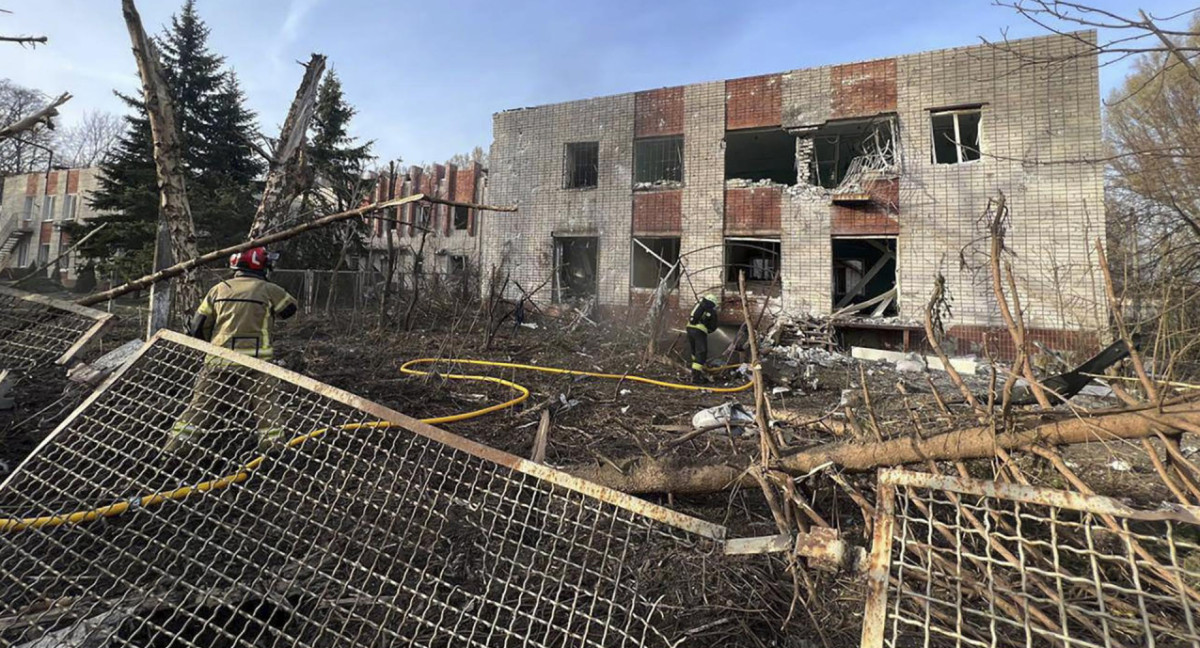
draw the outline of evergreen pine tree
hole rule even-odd
[[[242,240],[253,215],[255,182],[263,168],[248,144],[256,116],[245,107],[245,100],[232,71],[223,69],[224,59],[208,50],[209,29],[196,13],[195,0],[185,0],[180,13],[173,17],[169,29],[156,40],[177,116],[187,176],[189,201],[197,233],[199,248],[203,251]],[[81,254],[132,276],[149,269],[153,256],[159,199],[150,128],[140,98],[122,97],[132,110],[126,118],[128,127],[111,157],[100,165],[99,189],[88,198],[93,207],[106,213],[75,229],[78,237],[106,222],[108,226],[81,249]]]
[[[81,257],[101,261],[105,271],[114,271],[118,278],[138,276],[151,266],[159,211],[159,198],[150,126],[140,102],[118,94],[135,112],[125,116],[126,130],[108,156],[99,164],[98,189],[89,196],[90,205],[103,214],[85,223],[69,225],[68,233],[78,239],[102,224],[107,226],[82,245],[80,251]]]

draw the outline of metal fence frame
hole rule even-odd
[[[46,319],[22,320],[11,313],[5,313],[6,319],[0,321],[0,349],[9,346],[17,346],[25,352],[11,355],[22,356],[27,353],[29,357],[23,357],[27,364],[35,364],[53,356],[56,365],[64,365],[76,356],[113,318],[112,314],[65,301],[6,287],[0,287],[0,302],[5,298],[21,302],[31,310],[42,310],[46,315]],[[74,320],[68,330],[62,331],[64,335],[58,337],[46,330],[51,321]],[[10,326],[6,317],[13,317],[16,322]],[[0,368],[17,369],[21,367],[0,367]]]
[[[18,645],[59,645],[53,642],[95,641],[116,632],[123,615],[132,615],[138,628],[145,628],[152,610],[158,610],[167,602],[219,596],[202,583],[189,581],[181,577],[167,581],[163,589],[147,589],[140,576],[124,576],[130,573],[128,563],[122,572],[107,571],[103,560],[84,561],[83,566],[69,568],[88,571],[64,571],[61,565],[50,566],[62,552],[72,547],[91,547],[72,557],[71,566],[97,548],[108,547],[115,534],[125,530],[149,542],[154,538],[179,539],[183,526],[165,524],[170,519],[177,523],[181,521],[177,516],[199,511],[198,515],[206,515],[225,498],[251,498],[256,502],[276,491],[293,493],[305,487],[299,484],[283,483],[264,476],[261,485],[242,488],[239,480],[230,480],[219,486],[201,484],[188,482],[191,493],[176,497],[153,491],[143,491],[142,477],[123,473],[120,467],[108,465],[114,461],[132,461],[133,465],[145,466],[143,454],[147,443],[154,444],[164,422],[152,423],[143,410],[151,408],[164,413],[159,418],[165,420],[179,416],[161,408],[165,402],[187,402],[179,400],[182,396],[144,388],[136,377],[157,375],[158,371],[171,372],[172,380],[190,373],[191,364],[203,359],[205,363],[216,362],[218,366],[235,365],[252,372],[256,381],[267,381],[278,398],[300,398],[299,405],[304,412],[319,407],[305,399],[316,399],[352,412],[353,420],[389,422],[395,429],[388,432],[389,438],[419,440],[411,442],[440,449],[431,452],[434,459],[459,452],[470,460],[490,467],[471,481],[490,484],[500,479],[498,486],[507,497],[510,488],[536,487],[536,497],[556,497],[558,502],[577,501],[586,507],[588,516],[604,514],[630,520],[656,536],[690,539],[686,546],[696,543],[718,553],[728,550],[725,527],[695,518],[608,488],[591,483],[549,467],[480,444],[431,426],[342,390],[324,384],[302,375],[167,330],[157,332],[118,372],[111,376],[44,440],[0,486],[0,501],[8,501],[0,515],[48,515],[51,521],[42,526],[25,522],[34,518],[9,518],[0,528],[0,551],[0,593],[9,590],[21,596],[9,605],[0,599],[0,611],[8,613],[7,622],[50,633],[26,638],[25,644],[17,640]],[[165,575],[169,569],[194,569],[195,558],[185,552],[200,540],[183,534],[184,543],[171,540],[171,544],[145,544],[134,557],[143,562],[133,571],[148,570]],[[608,619],[599,611],[581,607],[578,611],[584,618],[599,624],[609,641],[589,641],[587,645],[644,645],[635,635],[608,636]],[[55,620],[61,611],[38,606],[25,608],[17,605],[35,593],[39,596],[60,599],[66,607],[76,606],[81,611],[72,613],[70,625]],[[603,575],[584,559],[596,553],[598,548],[582,543],[576,556],[559,554],[557,565],[582,564],[579,578]],[[312,455],[312,461],[340,475],[352,467],[328,461],[330,449],[321,454],[322,442],[316,441],[310,452],[306,444],[303,455]],[[548,590],[545,605],[575,617],[577,604],[583,605],[578,593],[564,601],[554,600],[553,590]],[[512,545],[502,543],[488,551],[499,551],[498,558],[513,570],[523,569],[520,555],[503,553]],[[613,598],[617,591],[598,590],[591,593],[607,605],[633,608],[635,601]],[[85,488],[90,496],[77,502],[79,496],[62,489],[67,486],[59,481],[60,477],[86,484],[105,485]],[[646,623],[662,614],[654,600],[638,600],[638,609],[652,616],[637,617]],[[501,606],[508,604],[502,599],[510,581],[515,582],[518,589],[531,578],[518,575],[503,582],[504,592],[496,592],[501,601],[487,601],[486,605]],[[117,579],[114,583],[92,591],[80,583],[88,582],[93,570],[100,574],[97,578]],[[328,602],[327,608],[345,607],[352,613],[368,603],[357,601],[345,602],[339,597]],[[470,497],[472,485],[456,487],[444,497],[447,502]],[[631,544],[635,536],[629,535],[622,542],[611,540],[614,555],[623,556],[624,546],[634,551],[639,545]],[[198,638],[162,637],[168,644],[199,648]],[[518,635],[508,634],[504,642],[522,645],[543,646],[544,640],[522,640]],[[438,628],[454,602],[448,599],[438,603],[441,616],[435,619]],[[99,506],[92,511],[108,511],[75,518],[74,507]],[[105,462],[88,454],[93,445],[100,452],[118,451]],[[232,560],[234,556],[216,538],[202,538],[206,545],[210,542]],[[246,522],[252,525],[275,525],[276,518],[257,517]],[[556,528],[573,523],[566,519],[551,518],[550,533]],[[190,612],[173,612],[172,619],[200,619]],[[530,524],[533,505],[525,505],[522,524]],[[521,551],[540,549],[550,552],[551,546],[518,545]],[[751,551],[780,551],[788,548],[750,546]],[[113,586],[129,584],[118,590],[129,594],[112,599]],[[510,613],[523,615],[533,623],[529,611],[514,607]],[[79,465],[56,463],[60,459],[75,461],[82,458],[90,460]],[[356,470],[363,469],[359,461],[372,462],[369,454],[355,460]],[[221,521],[225,518],[197,518],[206,525],[195,529],[208,529],[209,520]],[[325,547],[312,551],[317,558],[330,555]],[[134,439],[131,430],[136,432],[138,446],[126,446],[125,439]],[[599,547],[608,561],[609,549],[602,539]],[[29,572],[26,563],[42,565],[37,572]],[[241,538],[237,525],[224,529]],[[19,574],[44,574],[45,578],[24,578]],[[403,566],[408,558],[396,555],[396,564]],[[385,637],[375,636],[372,641],[361,645],[375,645]],[[63,595],[64,584],[77,594]],[[624,529],[626,524],[612,517],[613,523]],[[437,472],[443,482],[448,478],[447,472]],[[251,645],[243,638],[235,643],[240,646]],[[433,627],[432,623],[417,616],[417,621]],[[379,475],[381,464],[376,469],[364,474]],[[31,510],[13,510],[26,508],[36,501],[37,507]],[[341,564],[343,553],[338,551],[336,566]],[[301,643],[295,645],[327,645],[319,642]],[[297,515],[298,523],[306,523],[304,515]],[[220,571],[214,578],[225,579],[227,575]],[[250,568],[239,563],[235,570],[244,570]],[[236,609],[239,601],[234,599],[229,608]],[[173,361],[176,357],[188,359],[186,363]],[[327,507],[342,500],[321,503]],[[460,615],[477,614],[464,609]],[[418,485],[411,488],[417,493],[423,488]],[[262,549],[278,553],[274,546]],[[105,522],[108,517],[116,517],[113,523]],[[233,569],[217,565],[215,570]],[[390,514],[393,518],[408,509]],[[14,538],[5,537],[9,533],[19,534]],[[22,485],[27,485],[33,489],[26,492]],[[122,426],[120,430],[112,427],[113,423]],[[632,612],[625,619],[636,618]],[[217,490],[232,489],[224,494]],[[546,572],[548,580],[554,572]],[[115,599],[121,607],[113,607]],[[50,494],[50,499],[39,499]],[[603,571],[605,562],[598,566]],[[476,621],[486,626],[487,621]],[[511,537],[505,543],[514,542]]]
[[[1155,510],[1137,509],[1113,498],[1047,488],[891,469],[879,473],[877,508],[867,569],[868,588],[861,643],[862,648],[916,645],[992,646],[1011,645],[1118,646],[1137,645],[1185,645],[1177,641],[1181,633],[1187,645],[1200,646],[1200,596],[1194,592],[1200,569],[1186,560],[1200,556],[1200,545],[1189,538],[1200,531],[1200,507],[1174,504]],[[1005,594],[1017,604],[990,599],[990,609],[980,614],[991,619],[990,640],[971,639],[962,635],[963,611],[972,605],[961,594],[969,578],[976,592],[992,595],[1017,582],[1019,589]],[[903,602],[905,553],[928,555],[924,577],[926,595]],[[925,607],[923,641],[909,641],[898,622],[902,602]],[[1180,626],[1172,629],[1171,641],[1159,643],[1166,630],[1146,607],[1164,602],[1178,604]],[[980,511],[988,533],[976,528],[973,539],[987,547],[984,556],[963,547],[969,534],[962,509]],[[931,604],[955,605],[928,592],[958,587],[957,619],[930,615]],[[1052,611],[1044,617],[1060,625],[1059,633],[1029,627],[1038,604]],[[1024,640],[1016,643],[997,636],[997,620],[1013,626],[1025,623]],[[932,505],[939,496],[958,509],[953,520],[938,520]],[[1020,520],[1048,522],[1049,538],[1022,533]],[[1113,583],[1104,564],[1124,564],[1130,583]],[[1104,554],[1099,541],[1102,534],[1128,550],[1126,555]],[[1105,601],[1120,598],[1135,602],[1115,620]],[[1129,524],[1165,524],[1165,535],[1154,536]],[[1082,633],[1071,637],[1071,628],[1083,625],[1099,631],[1100,643]],[[1153,556],[1143,548],[1161,539],[1169,553]],[[1127,633],[1143,631],[1143,644],[1124,643],[1121,632]],[[956,533],[961,543],[940,542],[933,530]],[[1000,516],[1011,512],[1016,511],[1017,529],[1004,528]],[[1175,593],[1151,591],[1150,579],[1165,575],[1156,585],[1178,588]],[[1064,536],[1070,530],[1087,539],[1083,547],[1074,547]],[[1003,556],[1003,541],[1016,547],[1018,565],[1012,563],[1013,552]],[[968,561],[984,568],[982,574],[969,570]],[[927,529],[928,537],[917,537],[912,529]],[[908,629],[921,626],[908,618]],[[917,492],[931,493],[924,501]],[[934,574],[939,559],[943,570]]]

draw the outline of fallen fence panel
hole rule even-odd
[[[722,556],[726,529],[466,440],[312,379],[164,330],[66,419],[0,487],[0,646],[376,646],[380,645],[667,646],[676,638],[663,631],[662,591],[645,575],[651,566],[690,564],[678,556]],[[260,455],[260,442],[274,447]]]
[[[1176,505],[1154,510],[1140,509],[1111,498],[1029,486],[890,469],[880,473],[878,512],[870,562],[870,584],[862,641],[863,648],[903,646],[1200,646],[1200,508]]]
[[[25,370],[47,363],[66,364],[113,318],[111,314],[64,301],[0,286],[0,369]]]

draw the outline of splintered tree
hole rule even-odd
[[[123,0],[122,7],[142,83],[142,91],[154,146],[154,159],[160,196],[159,209],[161,220],[155,254],[155,265],[161,268],[171,265],[169,258],[164,258],[168,248],[173,259],[186,260],[198,257],[193,222],[188,200],[178,120],[159,60],[157,49],[146,34],[132,0]],[[179,320],[200,301],[199,288],[194,278],[186,275],[176,280],[174,308]],[[159,282],[152,293],[151,314],[148,334],[166,325],[169,300],[154,297],[171,288],[164,282]]]
[[[180,145],[198,247],[206,249],[237,243],[248,226],[255,206],[254,182],[263,168],[249,145],[254,131],[254,114],[245,107],[245,99],[233,71],[225,69],[224,60],[210,51],[207,42],[209,30],[196,12],[193,0],[188,0],[159,39],[163,74],[177,115]],[[121,276],[138,276],[151,268],[159,212],[152,132],[142,99],[122,96],[131,112],[125,116],[126,128],[109,157],[100,162],[99,190],[90,195],[91,206],[102,213],[75,232],[80,236],[105,223],[110,225],[80,249],[82,254]]]
[[[301,195],[299,209],[302,218],[318,217],[344,210],[361,202],[372,188],[373,183],[364,180],[364,169],[373,158],[371,151],[373,141],[360,142],[349,133],[350,122],[357,111],[345,99],[340,79],[332,69],[320,85],[313,113],[305,155],[314,181]],[[346,255],[357,251],[353,247],[360,244],[365,233],[362,221],[348,221],[337,226],[319,230],[307,236],[289,241],[284,260],[290,267],[335,268],[343,264]]]

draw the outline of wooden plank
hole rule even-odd
[[[540,464],[544,464],[545,455],[551,420],[549,409],[544,409],[541,413],[541,418],[535,438],[531,460]]]

